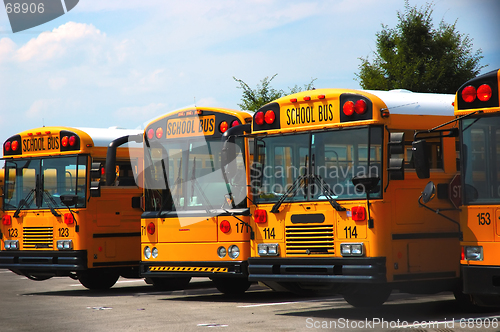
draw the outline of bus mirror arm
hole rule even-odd
[[[255,238],[255,234],[251,225],[238,217],[232,212],[225,210],[224,211],[229,214],[233,217],[238,220],[243,224],[249,228],[250,228],[250,240],[254,240]]]
[[[463,241],[463,234],[461,230],[460,223],[441,213],[439,209],[433,209],[427,206],[426,204],[434,198],[435,194],[436,188],[433,182],[431,180],[426,186],[424,190],[421,194],[418,200],[418,202],[419,206],[423,207],[433,212],[450,221],[454,223],[458,226],[458,236],[460,241]]]
[[[222,135],[221,139],[222,143],[232,139],[234,144],[234,137],[237,136],[242,135],[246,132],[250,132],[251,130],[251,124],[243,124],[245,125],[240,125],[230,128]]]
[[[115,182],[116,178],[116,151],[118,147],[128,142],[133,141],[138,143],[142,143],[143,139],[142,135],[127,135],[116,139],[109,143],[107,151],[106,160],[105,170],[106,180],[106,185],[111,186]]]
[[[419,131],[415,132],[414,137],[414,141],[416,141],[417,140],[419,135],[423,135],[428,134],[423,138],[428,139],[433,138],[454,137],[458,137],[459,135],[459,129],[455,127],[453,128],[436,130],[432,129],[425,131]],[[431,133],[436,133],[436,135],[427,135]]]
[[[61,195],[60,198],[61,203],[67,207],[72,216],[75,223],[75,232],[79,232],[79,226],[73,212],[69,206],[76,205],[78,200],[78,196],[76,195],[69,194],[67,195]],[[77,213],[78,213],[78,211],[74,211]]]
[[[250,132],[251,128],[251,124],[247,124],[243,125],[240,125],[230,128],[222,135],[221,140],[222,144],[221,161],[221,169],[226,179],[226,176],[230,178],[234,177],[235,173],[236,173],[235,164],[231,162],[236,158],[235,139],[237,136],[242,135],[246,132]],[[225,182],[228,183],[228,181]]]
[[[370,193],[378,191],[380,187],[379,186],[380,178],[373,176],[354,176],[351,180],[356,189],[359,188],[363,190],[366,195],[367,204],[368,220],[368,228],[374,228],[374,221],[371,217],[370,208],[371,205],[369,197]]]
[[[244,132],[251,132],[251,124],[246,124],[244,125],[240,125],[230,128],[222,135],[221,140],[223,144],[221,154],[221,170],[223,178],[226,184],[229,185],[229,178],[233,178],[237,170],[233,168],[236,166],[234,163],[230,164],[236,157],[235,146],[234,148],[235,140],[236,136],[244,134]],[[233,195],[231,191],[228,186],[229,201],[232,208],[235,208]]]
[[[435,127],[428,130],[420,131],[416,131],[414,135],[414,141],[418,140],[417,139],[417,136],[423,134],[438,133],[438,135],[432,136],[426,136],[425,138],[429,139],[430,138],[453,137],[458,137],[459,135],[459,129],[455,127],[448,129],[444,129],[438,130],[438,129],[454,122],[457,122],[463,119],[474,115],[483,113],[483,111],[474,111],[476,112],[469,113],[465,115],[458,117],[452,120]],[[442,134],[445,133],[448,132],[448,134]]]

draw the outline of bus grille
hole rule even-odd
[[[334,244],[333,225],[294,225],[292,226],[286,226],[285,232],[286,248],[286,255],[334,255]]]
[[[44,249],[53,248],[53,227],[23,227],[23,245],[24,249]]]

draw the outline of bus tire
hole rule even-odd
[[[180,290],[185,289],[188,285],[191,279],[191,277],[152,277],[150,279],[153,285],[153,286],[156,290],[165,291]]]
[[[50,275],[45,275],[29,274],[24,275],[29,279],[31,280],[38,281],[42,281],[50,279],[54,276]]]
[[[500,306],[500,297],[496,296],[486,296],[482,297],[477,295],[464,294],[461,290],[455,290],[453,293],[456,300],[460,309],[465,312],[470,313],[482,313],[498,311],[498,309]]]
[[[360,284],[358,285],[353,285],[350,287],[342,294],[345,300],[351,305],[358,308],[375,307],[383,305],[391,294],[392,290],[390,286],[385,284]]]
[[[219,291],[227,295],[239,295],[244,293],[250,288],[251,282],[246,278],[213,278],[212,280]]]
[[[118,272],[102,269],[89,269],[91,270],[82,271],[77,274],[80,282],[83,286],[91,290],[105,290],[111,288],[115,284],[119,277],[119,273]]]

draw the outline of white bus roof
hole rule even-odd
[[[432,115],[439,115],[454,116],[454,108],[453,103],[456,95],[450,94],[418,93],[405,90],[392,90],[388,91],[368,90],[363,90],[378,97],[387,105],[388,109],[391,114],[409,114]]]
[[[77,127],[74,128],[82,131],[88,134],[93,140],[94,146],[99,147],[108,147],[109,143],[118,138],[129,135],[142,135],[144,130],[134,129],[126,129],[114,127],[106,128],[99,128]]]

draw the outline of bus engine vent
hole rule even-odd
[[[23,227],[23,245],[24,249],[49,249],[53,248],[53,227]]]
[[[285,234],[286,242],[286,255],[308,255],[312,256],[323,255],[334,255],[334,242],[333,225],[293,225],[289,226],[286,226]]]

